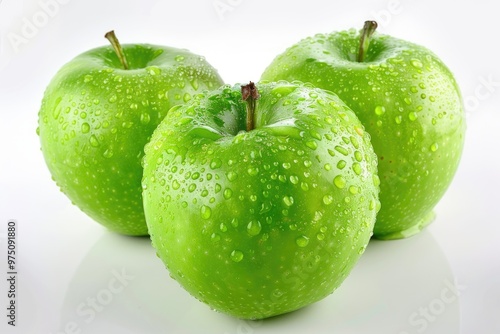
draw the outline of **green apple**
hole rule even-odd
[[[378,208],[378,177],[376,173],[376,158],[367,133],[353,112],[334,94],[308,85],[284,82],[261,83],[257,89],[253,83],[246,86],[224,86],[219,90],[199,95],[189,104],[172,108],[145,148],[143,187],[144,208],[153,246],[173,277],[191,294],[214,309],[241,318],[255,319],[268,317],[292,311],[319,300],[330,294],[345,279],[369,242]]]
[[[81,54],[62,67],[46,89],[39,114],[39,133],[43,154],[53,178],[62,190],[80,209],[99,223],[114,231],[129,235],[148,235],[142,206],[141,187],[143,150],[152,133],[171,107],[188,101],[198,92],[222,85],[222,81],[214,68],[207,63],[204,58],[185,50],[162,46],[141,44],[120,45],[113,33],[105,35],[111,40],[116,52],[110,47],[100,47]]]
[[[464,141],[465,119],[460,90],[452,74],[439,58],[426,48],[388,36],[374,33],[376,23],[368,20],[361,32],[353,30],[322,34],[302,40],[277,57],[263,73],[262,80],[300,80],[334,92],[354,111],[371,136],[373,145],[378,158],[378,167],[381,184],[380,200],[382,207],[378,215],[374,230],[374,236],[381,239],[404,238],[417,233],[434,219],[433,209],[445,192],[451,182],[459,163]]]

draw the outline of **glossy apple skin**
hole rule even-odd
[[[142,206],[141,187],[143,150],[153,131],[171,107],[185,102],[198,92],[207,89],[219,87],[222,81],[215,70],[201,57],[185,50],[153,45],[122,45],[131,69],[124,71],[112,47],[101,47],[86,52],[76,57],[59,70],[46,89],[39,114],[39,126],[38,131],[45,160],[53,178],[63,192],[84,212],[99,223],[116,232],[128,235],[148,235]]]
[[[381,184],[380,200],[382,207],[378,215],[374,230],[374,237],[382,239],[394,239],[407,237],[417,233],[434,219],[433,209],[448,188],[458,167],[464,142],[465,118],[460,90],[450,70],[429,49],[385,35],[374,34],[364,62],[355,62],[360,37],[357,31],[351,30],[329,34],[320,34],[303,40],[276,57],[262,75],[263,80],[301,80],[334,92],[355,112],[371,136],[373,145],[378,158],[378,167]]]
[[[352,111],[332,93],[298,83],[279,82],[257,84],[260,93],[255,116],[255,130],[245,131],[246,112],[239,85],[232,87],[224,86],[219,90],[199,96],[190,104],[173,108],[154,133],[146,149],[143,184],[144,207],[153,245],[173,277],[191,294],[214,309],[241,318],[260,319],[292,311],[324,298],[340,285],[363,252],[371,236],[378,205],[378,178],[376,172],[376,159],[368,135]]]

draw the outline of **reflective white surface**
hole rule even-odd
[[[5,223],[10,219],[18,221],[18,327],[6,326],[5,310],[0,312],[0,333],[110,333],[369,333],[398,334],[429,333],[500,333],[500,216],[498,212],[500,120],[500,67],[496,58],[500,50],[496,34],[497,10],[494,2],[410,1],[332,1],[196,0],[190,1],[2,0],[0,7],[0,310],[7,304]],[[190,296],[171,279],[146,238],[126,238],[106,231],[78,210],[55,186],[44,163],[36,134],[37,114],[45,86],[62,65],[81,52],[106,43],[102,34],[114,27],[123,43],[146,42],[187,48],[206,57],[228,83],[257,80],[267,64],[288,46],[309,35],[360,26],[367,17],[379,20],[379,31],[424,45],[433,50],[455,73],[466,102],[468,129],[462,163],[453,183],[436,209],[437,219],[424,233],[406,240],[372,243],[352,273],[335,293],[322,301],[293,313],[260,322],[242,321],[214,312]],[[34,29],[26,28],[30,23],[37,23]]]

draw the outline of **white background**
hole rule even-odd
[[[0,0],[0,333],[275,333],[312,332],[409,334],[414,333],[500,333],[500,240],[499,193],[500,185],[499,130],[500,80],[498,30],[498,9],[493,1],[438,1],[424,0],[330,1],[198,0],[194,1]],[[59,68],[79,53],[106,43],[103,36],[106,31],[115,29],[122,43],[153,43],[185,48],[205,56],[227,83],[257,81],[264,69],[278,53],[302,38],[316,33],[360,27],[365,19],[377,19],[379,31],[426,46],[439,55],[455,74],[461,88],[466,106],[468,129],[462,161],[453,183],[436,209],[437,219],[425,232],[407,240],[372,243],[352,274],[337,292],[323,301],[301,311],[264,322],[244,322],[214,312],[192,298],[173,281],[154,254],[147,238],[125,238],[108,232],[78,210],[55,186],[44,163],[36,134],[37,114],[44,89]],[[10,218],[18,221],[18,327],[6,326],[7,285],[5,280],[6,225]],[[109,283],[122,275],[122,290],[100,304],[94,315],[80,316],[76,311],[91,298],[109,296]],[[458,299],[443,298],[460,294]],[[35,29],[26,28],[35,23]]]

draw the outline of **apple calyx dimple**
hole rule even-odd
[[[251,80],[248,85],[241,86],[242,100],[247,102],[246,110],[247,112],[246,131],[252,131],[255,127],[254,120],[255,116],[256,104],[257,99],[260,97],[258,90],[254,83]]]
[[[371,38],[376,29],[378,25],[376,21],[365,21],[364,26],[361,32],[360,43],[359,49],[357,57],[357,62],[363,62],[363,61],[368,50]]]
[[[130,67],[128,67],[128,63],[120,43],[119,42],[113,29],[105,34],[105,38],[109,40],[121,63],[124,69],[126,70]]]

